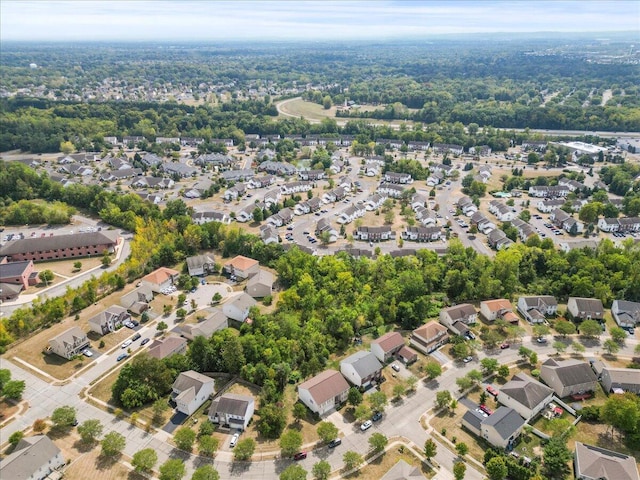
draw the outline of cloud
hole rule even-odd
[[[28,1],[4,0],[0,3],[0,40],[127,40],[194,40],[295,39],[329,40],[336,39],[373,39],[451,33],[524,32],[553,31],[603,31],[638,30],[640,3],[628,1],[591,1],[585,2],[563,1],[486,1],[480,2],[458,1],[311,1],[304,2],[284,1],[222,1],[216,2],[167,0],[163,1]]]

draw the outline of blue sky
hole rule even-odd
[[[205,40],[384,39],[446,34],[508,32],[584,32],[640,30],[640,2],[631,0],[613,1],[582,0],[578,1],[537,1],[529,0],[501,1],[484,0],[474,1],[390,1],[386,0],[364,1],[203,1],[180,0],[150,1],[115,0],[35,1],[0,0],[0,40],[79,40],[133,41],[137,40],[196,41]]]

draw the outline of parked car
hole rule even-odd
[[[382,413],[380,412],[375,412],[371,420],[374,422],[380,421],[382,418]]]
[[[117,360],[118,362],[128,357],[129,355],[127,353],[124,353],[120,354],[117,358]]]
[[[307,457],[307,452],[305,451],[304,451],[296,453],[293,457],[293,459],[297,461],[298,460],[306,459]]]
[[[506,349],[510,347],[510,344],[508,343],[504,343],[500,345],[500,349]]]
[[[486,387],[486,391],[490,394],[495,397],[497,397],[498,393],[498,391],[492,386],[490,385]]]
[[[132,338],[132,339],[130,340],[135,341],[141,338],[141,334],[140,333],[136,333]]]
[[[328,443],[328,448],[334,448],[338,446],[342,443],[341,439],[337,438]]]
[[[239,437],[239,433],[235,433],[232,437],[229,444],[231,448],[235,447],[236,443],[237,444]]]
[[[126,348],[132,344],[133,340],[129,339],[124,342],[123,343],[121,346],[122,349]]]
[[[83,355],[87,357],[91,357],[93,356],[93,352],[87,348],[88,349],[83,350],[82,353]]]
[[[399,365],[394,363],[394,364],[391,365],[391,367],[394,371],[399,372],[400,370],[400,369]]]
[[[143,346],[147,344],[150,340],[150,338],[144,338],[141,342],[141,346]]]
[[[547,339],[543,337],[538,337],[536,340],[537,343],[540,344],[545,344],[547,343]]]
[[[373,424],[371,420],[367,420],[361,424],[361,431],[365,431],[369,429]]]
[[[135,328],[136,327],[139,326],[139,322],[135,320],[131,320],[131,322]]]
[[[468,356],[466,357],[462,360],[465,364],[470,362],[474,359],[473,358],[472,356]]]
[[[480,405],[480,410],[481,410],[485,413],[489,415],[490,415],[494,412],[485,405]]]

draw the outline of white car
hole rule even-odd
[[[121,346],[122,349],[126,348],[132,344],[132,340],[130,339],[129,339],[125,341]]]
[[[86,349],[82,351],[82,354],[87,357],[92,357],[93,355],[92,351],[88,349]]]
[[[232,437],[230,441],[230,446],[231,448],[235,447],[238,441],[239,437],[239,433],[235,433]]]
[[[362,423],[361,427],[360,427],[362,431],[365,431],[370,428],[373,424],[371,420],[367,420],[363,423]]]

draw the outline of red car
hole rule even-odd
[[[500,349],[506,349],[510,347],[510,344],[506,343],[504,343],[500,345]]]
[[[498,393],[498,392],[495,388],[491,386],[487,386],[486,389],[486,391],[490,394],[495,397],[497,397]]]
[[[479,407],[482,411],[488,415],[490,415],[494,412],[486,406],[484,405],[480,405],[480,407]]]
[[[306,459],[307,457],[307,453],[306,451],[302,451],[295,454],[293,457],[294,460],[299,460]]]

